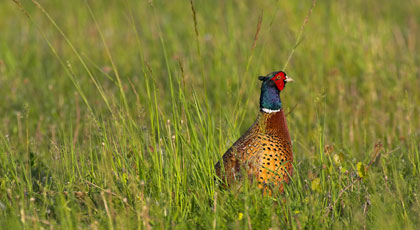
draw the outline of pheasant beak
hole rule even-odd
[[[293,82],[294,80],[292,78],[286,77],[287,78],[283,81],[289,82]]]

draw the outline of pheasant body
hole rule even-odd
[[[284,72],[275,72],[259,79],[263,81],[260,100],[260,112],[255,122],[226,152],[223,156],[222,163],[218,162],[215,167],[216,173],[221,180],[229,185],[233,182],[241,179],[246,175],[250,180],[257,181],[259,188],[274,187],[278,187],[283,192],[283,182],[288,183],[289,177],[293,172],[292,163],[293,159],[291,141],[279,94],[288,78]],[[280,79],[283,84],[279,86],[275,80]]]

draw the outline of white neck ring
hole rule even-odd
[[[266,113],[273,113],[278,112],[282,109],[274,110],[268,109],[266,108],[262,108],[262,111]]]

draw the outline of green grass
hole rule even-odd
[[[0,229],[148,229],[153,228],[248,229],[418,229],[420,225],[420,89],[420,0],[394,1],[319,1],[313,11],[299,45],[285,71],[296,81],[288,85],[282,95],[293,144],[295,172],[284,194],[275,194],[271,197],[263,196],[256,186],[246,182],[227,191],[214,184],[214,165],[230,145],[252,124],[258,113],[259,87],[257,76],[281,69],[295,45],[303,20],[312,5],[312,1],[194,1],[195,21],[189,1],[121,1],[40,1],[41,8],[29,0],[23,0],[21,8],[12,1],[0,1]],[[259,16],[262,22],[257,41],[253,47]]]

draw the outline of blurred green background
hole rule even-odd
[[[248,183],[226,190],[214,184],[214,165],[225,151],[254,121],[259,111],[259,76],[282,69],[295,45],[305,18],[312,5],[313,1],[99,1],[24,1],[0,1],[0,224],[6,229],[74,229],[226,228],[241,229],[286,229],[365,228],[418,229],[420,222],[420,202],[418,197],[420,181],[420,109],[420,0],[390,1],[318,1],[304,29],[302,38],[285,72],[295,80],[281,94],[293,143],[295,173],[284,194],[266,197],[253,185]]]

